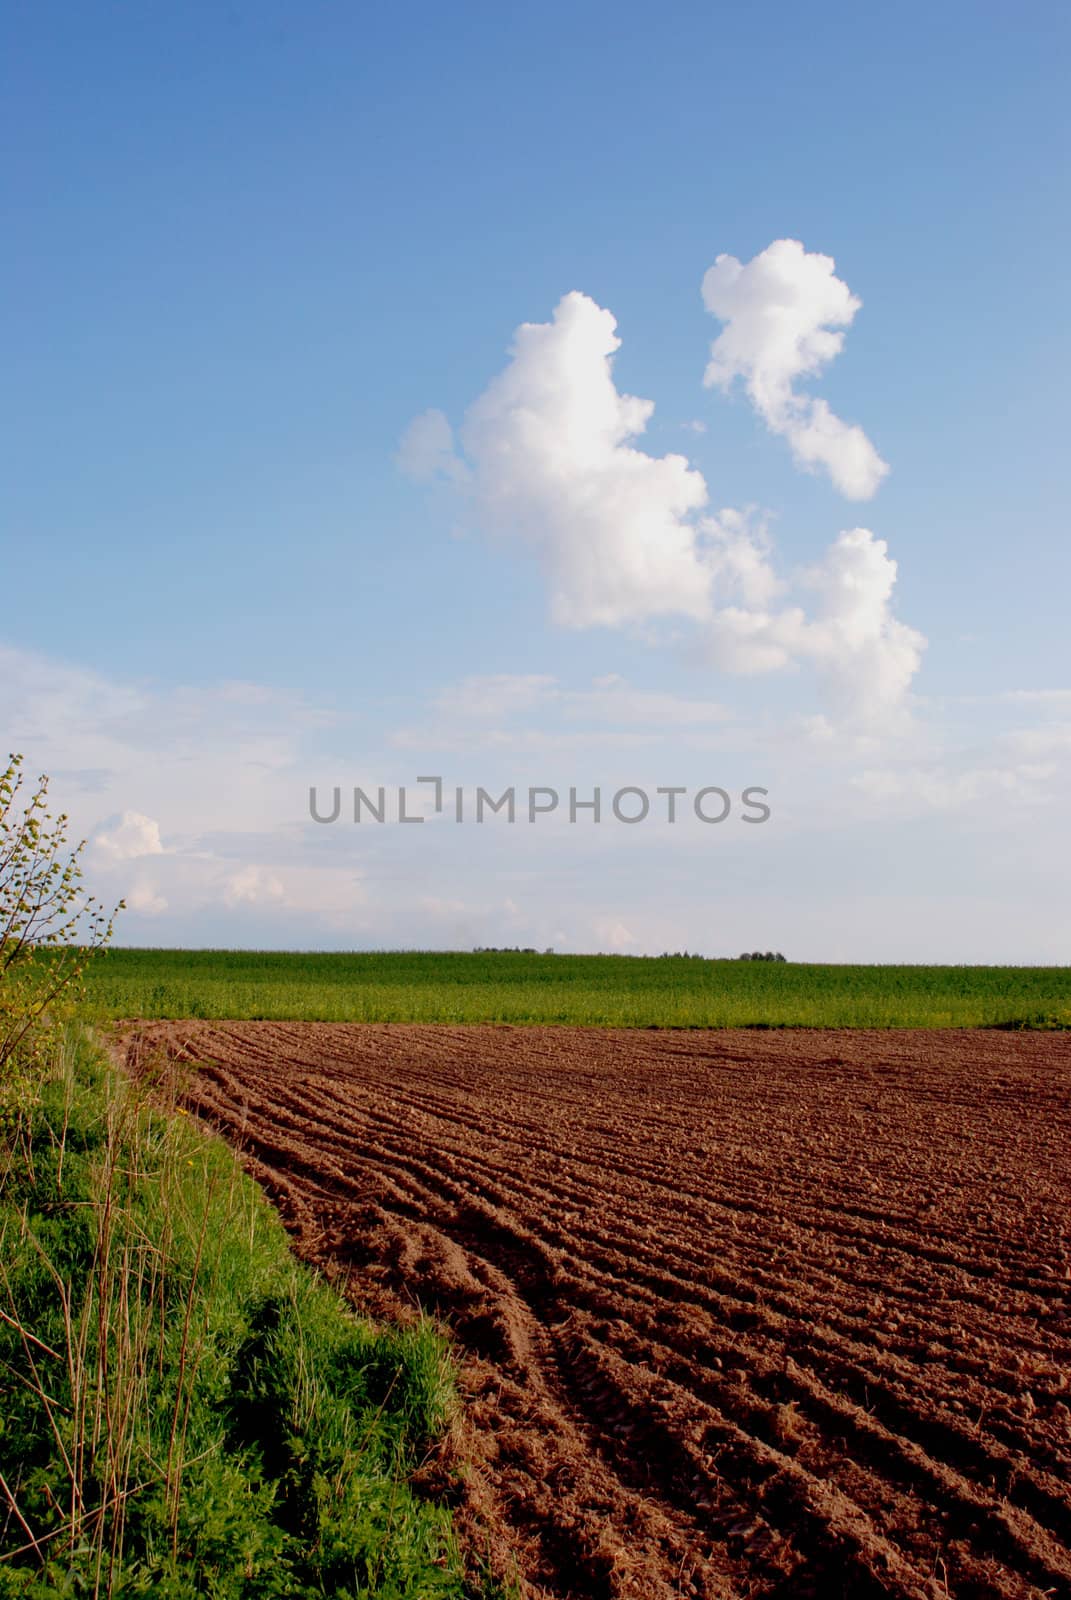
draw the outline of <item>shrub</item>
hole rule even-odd
[[[40,1070],[44,1024],[56,1020],[77,993],[78,983],[91,955],[109,942],[117,909],[110,914],[82,889],[80,860],[86,841],[71,848],[67,841],[67,814],[52,817],[48,808],[48,778],[41,777],[29,798],[23,798],[22,757],[13,754],[0,778],[0,1123],[23,1098]]]

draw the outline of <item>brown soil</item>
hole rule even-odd
[[[408,1315],[418,1303],[450,1324],[462,1357],[471,1470],[457,1496],[460,1521],[499,1564],[514,1550],[527,1596],[585,1597],[972,1597],[1071,1596],[1071,1041],[1058,1035],[823,1032],[686,1032],[189,1022],[139,1024],[121,1037],[132,1065],[158,1050],[206,1065],[191,1078],[187,1103],[229,1135],[277,1201],[299,1247],[373,1312]]]

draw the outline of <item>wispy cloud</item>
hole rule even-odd
[[[731,713],[718,702],[638,689],[618,674],[600,676],[586,689],[569,688],[550,675],[497,675],[471,676],[440,692],[434,701],[437,713],[455,717],[501,720],[521,712],[551,712],[570,721],[583,720],[598,728],[607,724],[632,728],[673,729],[724,723]]]
[[[29,768],[66,774],[57,797],[94,844],[86,867],[91,889],[105,901],[128,900],[118,931],[124,941],[255,944],[259,947],[504,943],[594,949],[729,948],[774,942],[759,935],[773,916],[779,943],[803,954],[837,953],[838,929],[852,925],[851,955],[919,953],[918,900],[951,854],[1011,912],[987,930],[946,895],[948,926],[925,928],[934,954],[1000,958],[1004,925],[1020,904],[1043,907],[1013,948],[1020,959],[1058,959],[1066,944],[1067,873],[1058,833],[1071,793],[1071,730],[1046,696],[1033,703],[1008,694],[1003,717],[987,714],[984,727],[944,724],[947,705],[927,706],[898,731],[889,719],[866,731],[832,718],[730,716],[721,702],[642,687],[613,673],[576,683],[550,672],[469,677],[431,691],[417,711],[430,741],[393,765],[385,727],[394,699],[364,709],[381,723],[377,746],[353,750],[353,729],[274,689],[215,685],[183,692],[112,680],[36,655],[5,651],[4,739],[27,726],[27,705],[45,713],[25,747]],[[308,783],[409,783],[430,770],[466,787],[538,781],[590,796],[594,786],[722,783],[735,793],[747,781],[769,786],[774,822],[744,840],[686,817],[632,828],[558,825],[457,827],[447,815],[422,828],[316,827],[305,810]],[[809,626],[839,626],[857,651],[873,638],[883,614],[878,578],[849,577],[846,563],[816,577]],[[436,735],[455,739],[466,760],[425,765]],[[865,870],[882,916],[860,920],[855,897]],[[889,873],[913,884],[898,912],[888,892]],[[843,590],[872,598],[852,622]],[[297,752],[288,766],[269,759],[276,740]],[[874,823],[888,829],[888,847],[874,855]],[[725,886],[712,919],[710,883]],[[107,766],[84,759],[99,746]]]
[[[3,724],[6,748],[23,750],[30,771],[50,773],[63,808],[70,813],[72,838],[89,837],[87,871],[100,898],[127,901],[121,931],[127,935],[140,917],[281,905],[313,915],[349,913],[363,899],[359,872],[304,860],[293,835],[302,826],[306,775],[301,753],[332,724],[332,714],[295,694],[241,681],[186,688],[124,681],[40,654],[0,645],[0,676],[4,684]]]
[[[567,686],[551,675],[473,675],[441,689],[431,700],[429,721],[396,730],[391,737],[393,747],[420,750],[490,750],[541,753],[590,752],[597,748],[623,750],[666,743],[678,743],[683,738],[732,727],[732,713],[721,702],[638,688],[618,674],[601,675],[584,688]]]
[[[420,482],[430,482],[441,478],[459,485],[467,483],[469,476],[468,470],[456,454],[453,430],[449,421],[443,412],[433,408],[414,418],[403,434],[396,457],[397,464],[405,474]]]

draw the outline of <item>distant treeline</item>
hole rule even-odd
[[[506,954],[537,955],[541,953],[547,955],[553,955],[555,952],[553,948],[548,948],[540,952],[534,947],[486,947],[478,946],[473,948],[473,954]]]
[[[663,951],[657,959],[683,959],[704,961],[711,960],[738,959],[744,961],[772,961],[785,962],[787,958],[780,952],[744,952],[738,958],[709,957],[697,952],[689,952],[685,950],[675,952]],[[541,952],[534,947],[505,947],[475,946],[472,953],[476,955],[488,954],[549,955],[555,954],[554,948],[548,948]]]

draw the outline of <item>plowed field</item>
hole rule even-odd
[[[356,1301],[378,1312],[425,1307],[451,1324],[462,1357],[473,1468],[458,1511],[463,1525],[490,1530],[492,1554],[514,1549],[529,1594],[559,1597],[922,1597],[1071,1596],[1071,1041],[1059,1035],[785,1032],[692,1033],[308,1024],[163,1022],[128,1030],[123,1041],[133,1064],[158,1048],[205,1065],[191,1078],[187,1103],[231,1136],[280,1205],[302,1252],[347,1284]]]

